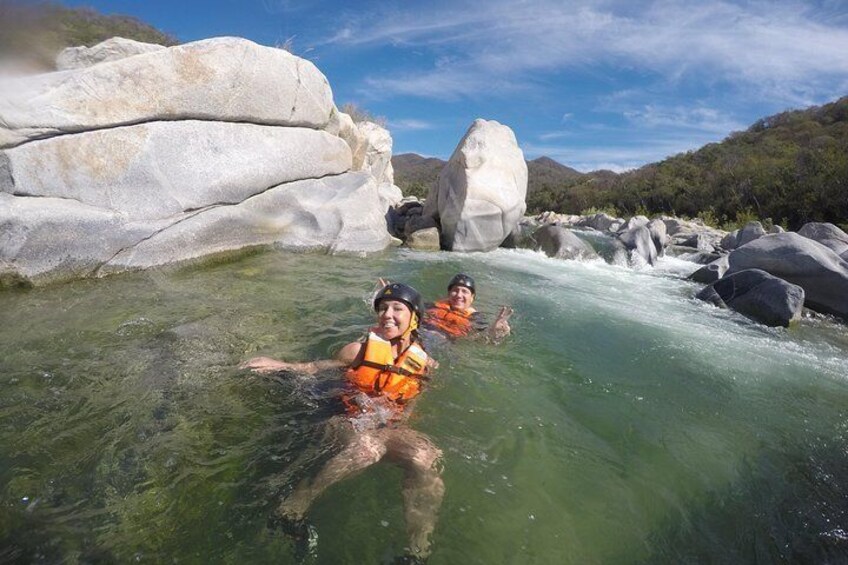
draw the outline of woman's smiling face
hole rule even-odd
[[[381,335],[385,339],[393,339],[402,336],[409,326],[411,322],[412,314],[409,308],[404,302],[390,299],[384,299],[379,302],[377,309],[378,325]]]

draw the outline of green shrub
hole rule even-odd
[[[609,205],[608,206],[596,207],[591,207],[580,211],[580,215],[588,216],[603,213],[613,217],[619,217],[619,212],[615,206]]]

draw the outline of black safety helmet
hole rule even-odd
[[[459,273],[454,276],[450,281],[448,285],[448,292],[455,286],[463,286],[469,289],[473,295],[476,295],[476,291],[475,284],[473,278],[465,274]]]
[[[406,304],[410,309],[420,320],[422,315],[422,299],[420,294],[415,289],[408,285],[401,283],[392,283],[387,285],[377,293],[374,299],[373,306],[376,312],[382,299],[389,299],[398,300]]]

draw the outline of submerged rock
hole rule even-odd
[[[728,269],[728,256],[725,255],[714,260],[692,273],[688,278],[693,281],[706,284],[710,284],[722,278]]]
[[[545,225],[534,232],[533,238],[536,242],[536,251],[541,250],[549,257],[564,259],[592,259],[600,257],[591,246],[569,230],[560,226],[550,225]]]
[[[619,239],[632,254],[637,256],[650,265],[655,265],[657,258],[657,250],[653,241],[651,231],[643,225],[630,229],[619,234]]]

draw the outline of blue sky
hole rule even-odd
[[[295,53],[314,62],[330,80],[337,106],[351,101],[386,119],[393,138],[395,154],[410,152],[447,159],[474,118],[494,119],[512,128],[528,160],[544,155],[582,171],[606,168],[620,172],[719,140],[767,115],[828,102],[848,94],[848,0],[788,1],[677,1],[455,0],[424,2],[404,1],[282,0],[136,1],[64,0],[64,5],[88,5],[104,13],[134,15],[185,42],[220,35],[242,36],[267,46],[291,42]]]

